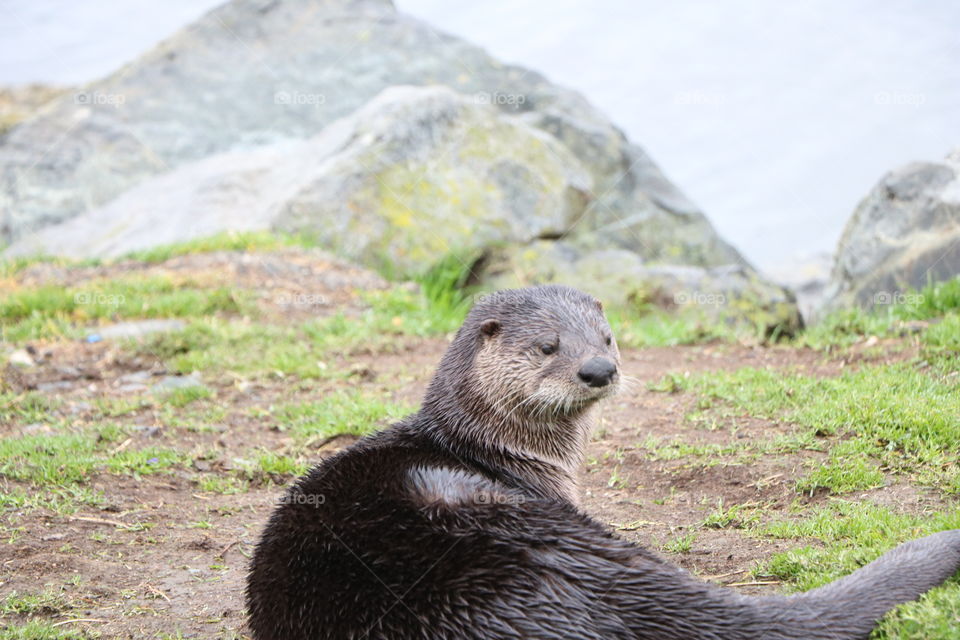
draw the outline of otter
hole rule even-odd
[[[561,285],[492,293],[475,304],[443,357],[418,412],[323,461],[290,488],[270,518],[253,556],[246,592],[250,627],[256,640],[316,640],[322,638],[463,638],[492,639],[547,638],[695,640],[865,639],[885,612],[943,582],[960,567],[960,530],[942,532],[904,544],[844,578],[801,595],[751,597],[698,580],[649,551],[624,541],[578,508],[576,474],[599,402],[622,386],[619,350],[597,299]]]

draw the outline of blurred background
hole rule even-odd
[[[393,84],[445,84],[469,96],[490,95],[501,110],[549,119],[558,99],[569,101],[576,90],[590,105],[562,106],[565,115],[606,129],[576,134],[608,136],[619,128],[635,146],[611,151],[629,171],[597,171],[592,155],[609,152],[570,146],[592,175],[585,211],[613,219],[594,221],[590,242],[575,242],[576,260],[598,258],[581,250],[612,244],[635,253],[645,265],[679,265],[712,268],[730,263],[749,263],[765,281],[787,286],[808,319],[851,298],[871,302],[879,290],[892,296],[901,285],[922,286],[929,270],[951,252],[952,240],[921,252],[939,257],[891,269],[885,253],[868,248],[877,238],[837,244],[853,212],[885,173],[913,162],[940,163],[960,141],[960,6],[946,0],[920,2],[814,1],[787,7],[742,0],[725,4],[604,1],[447,3],[436,0],[402,0],[394,5],[409,24],[399,30],[408,41],[367,43],[371,30],[320,43],[320,53],[303,51],[304,41],[284,53],[283,31],[308,33],[318,12],[363,14],[382,27],[384,2],[309,3],[314,7],[267,27],[244,23],[242,10],[269,12],[271,3],[236,2],[203,19],[220,1],[70,3],[58,0],[5,4],[0,69],[8,127],[27,118],[53,95],[79,109],[72,115],[64,112],[31,134],[25,126],[8,140],[7,184],[3,228],[9,256],[42,253],[105,256],[237,227],[311,231],[311,222],[276,224],[277,197],[248,220],[199,223],[191,233],[168,231],[153,239],[113,233],[117,208],[83,224],[113,238],[113,245],[81,251],[57,243],[75,238],[79,223],[36,239],[33,232],[101,207],[143,178],[215,152],[301,138],[352,112],[376,92]],[[164,67],[150,56],[154,46],[196,55],[197,42],[173,34],[196,21],[206,48],[226,47],[225,65],[214,72],[185,66],[165,80],[197,102],[177,109],[177,95],[137,96]],[[151,150],[137,162],[159,166],[114,168],[123,158],[81,158],[83,168],[49,157],[60,136],[81,146],[115,144],[117,135]],[[235,98],[257,82],[275,96],[288,93],[295,102],[273,122],[263,110],[255,116]],[[245,130],[203,140],[179,140],[177,120],[217,117]],[[678,279],[699,290],[731,290],[731,282],[704,284],[705,278],[671,272],[653,284],[675,297]],[[518,73],[501,78],[474,67],[517,65]],[[393,75],[404,56],[425,57],[403,73]],[[76,124],[91,109],[112,122]],[[606,196],[633,181],[648,182],[631,193]],[[615,233],[621,221],[636,240],[624,243]],[[854,279],[869,275],[884,282],[864,288]],[[457,47],[475,45],[489,53],[457,54]],[[444,237],[443,249],[461,251],[464,243]],[[167,126],[160,143],[179,148],[159,149],[150,138]],[[956,267],[951,257],[934,275],[950,275]],[[554,121],[534,124],[562,139]],[[500,268],[517,272],[517,261],[509,256]],[[384,51],[351,58],[371,45]],[[519,276],[496,284],[517,284],[531,279]],[[231,86],[229,63],[237,66],[237,81]],[[343,248],[343,238],[320,243]],[[340,86],[356,95],[341,100]],[[706,215],[693,225],[682,217]],[[186,144],[206,150],[181,152]],[[80,130],[88,126],[98,143]],[[652,280],[648,269],[636,277]],[[64,181],[77,191],[64,193]]]
[[[941,160],[960,139],[960,5],[946,0],[923,2],[815,1],[786,5],[739,0],[734,2],[552,1],[453,3],[436,0],[398,0],[398,8],[440,29],[478,44],[503,61],[539,70],[552,80],[580,91],[653,156],[670,178],[706,212],[721,234],[757,265],[779,279],[794,281],[798,266],[814,276],[821,272],[852,209],[884,171],[913,160]],[[61,0],[39,0],[31,3],[3,2],[1,84],[77,85],[103,77],[221,2],[214,0],[129,1],[72,3]]]

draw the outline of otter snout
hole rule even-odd
[[[613,379],[617,372],[617,366],[614,362],[607,358],[598,356],[592,358],[584,363],[578,372],[578,377],[589,386],[597,388],[607,386]]]

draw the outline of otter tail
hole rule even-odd
[[[762,597],[753,599],[760,627],[754,637],[782,640],[822,638],[836,640],[866,639],[883,615],[895,606],[915,599],[930,589],[941,584],[960,569],[960,529],[938,533],[902,544],[871,563],[847,576],[815,590],[793,596]]]

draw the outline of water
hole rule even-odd
[[[938,160],[960,144],[960,4],[951,0],[892,2],[808,0],[802,4],[736,0],[663,3],[652,0],[549,0],[462,2],[443,0],[397,0],[400,9],[480,45],[503,60],[535,68],[556,82],[578,89],[649,152],[671,178],[701,206],[723,235],[766,271],[786,277],[811,256],[832,250],[852,209],[884,172],[912,160]],[[0,25],[0,83],[44,82],[78,83],[102,76],[218,3],[207,0],[89,2],[0,0],[3,21]]]

